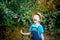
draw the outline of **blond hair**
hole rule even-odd
[[[33,15],[38,15],[40,19],[40,23],[42,21],[42,17],[41,13],[37,12],[35,12],[32,14],[32,18],[35,16]]]

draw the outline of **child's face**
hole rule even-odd
[[[38,23],[40,20],[39,16],[38,15],[34,15],[33,17],[33,21],[34,23]]]

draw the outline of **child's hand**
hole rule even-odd
[[[20,33],[23,34],[22,30],[20,30]]]
[[[20,33],[23,35],[30,35],[31,33],[30,32],[26,33],[22,32],[22,30],[20,30]]]

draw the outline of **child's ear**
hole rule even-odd
[[[39,22],[41,22],[41,19],[39,19]]]

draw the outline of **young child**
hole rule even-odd
[[[30,26],[29,31],[28,33],[23,33],[22,30],[20,31],[22,35],[30,35],[31,33],[32,37],[32,40],[44,40],[43,32],[44,32],[42,25],[40,24],[42,20],[42,17],[40,13],[39,12],[35,12],[32,14],[32,18],[34,23]]]

